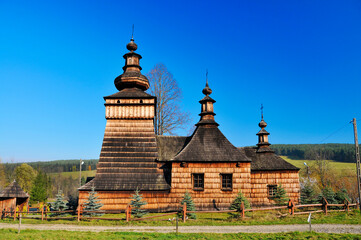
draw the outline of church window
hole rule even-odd
[[[202,173],[194,173],[193,176],[193,190],[204,190],[204,174]]]
[[[232,174],[221,174],[222,188],[222,190],[232,190]]]
[[[277,190],[277,185],[269,185],[267,186],[268,188],[268,198],[272,198],[275,197]]]

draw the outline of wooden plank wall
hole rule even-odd
[[[251,184],[250,163],[240,163],[237,168],[236,163],[188,163],[186,167],[181,167],[179,163],[173,163],[172,170],[172,187],[170,192],[140,192],[148,203],[147,208],[158,211],[163,211],[178,210],[180,202],[187,190],[191,194],[198,210],[215,210],[215,206],[218,209],[228,209],[232,201],[241,190],[244,195],[249,198],[251,191]],[[103,191],[98,191],[98,197],[104,205],[102,209],[106,210],[115,209],[124,209],[131,200],[131,196],[135,192]],[[220,173],[233,173],[233,191],[223,191],[221,188],[221,178]],[[193,190],[192,173],[204,173],[204,191],[197,191]],[[82,190],[79,195],[79,203],[85,203],[88,197],[88,193]]]
[[[271,199],[268,198],[268,189],[267,185],[277,185],[282,184],[282,187],[286,190],[288,197],[292,199],[293,202],[297,204],[299,202],[300,194],[299,176],[298,171],[255,171],[251,173],[251,181],[252,187],[251,194],[250,198],[253,206],[259,206],[270,205],[274,203]]]

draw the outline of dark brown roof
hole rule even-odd
[[[30,196],[26,193],[25,193],[16,181],[14,181],[4,189],[0,194],[0,198],[27,198]]]
[[[274,153],[272,152],[257,152],[257,147],[246,147],[242,148],[238,148],[243,152],[252,160],[251,165],[251,171],[255,171],[266,170],[270,171],[281,170],[298,170],[300,169],[291,164],[286,161]]]
[[[149,94],[138,88],[134,88],[136,87],[132,88],[126,88],[114,94],[104,97],[104,99],[125,98],[155,98],[155,97]]]
[[[119,121],[108,121],[104,136],[102,148],[95,178],[80,188],[80,190],[89,190],[94,186],[97,191],[105,190],[106,191],[133,191],[137,188],[143,191],[154,190],[169,190],[171,186],[166,182],[163,171],[159,168],[155,160],[158,158],[157,148],[157,144],[154,131],[153,121],[143,122],[136,122],[117,120]]]
[[[192,136],[189,142],[174,158],[169,160],[175,161],[190,162],[230,162],[228,161],[237,162],[250,162],[251,160],[242,152],[232,145],[217,127],[198,126]]]
[[[167,136],[159,135],[155,138],[157,138],[158,158],[158,160],[163,161],[167,161],[174,158],[188,143],[190,141],[191,137],[177,136]]]

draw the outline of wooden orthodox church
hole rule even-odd
[[[207,83],[203,90],[204,98],[200,100],[201,108],[200,119],[193,134],[187,137],[171,136],[156,136],[154,130],[154,119],[156,98],[144,92],[149,88],[149,81],[141,72],[139,61],[142,57],[136,53],[137,46],[132,39],[127,45],[128,52],[123,56],[125,60],[124,73],[115,79],[115,85],[119,92],[105,97],[106,118],[107,120],[103,142],[95,178],[79,188],[79,202],[84,203],[87,199],[89,191],[94,187],[103,205],[102,209],[124,209],[130,202],[130,198],[136,188],[140,189],[143,196],[148,203],[145,208],[155,211],[165,211],[178,209],[180,202],[186,191],[190,192],[198,210],[215,209],[227,209],[237,194],[241,192],[247,197],[253,206],[260,205],[269,205],[273,203],[272,198],[278,185],[282,184],[288,195],[294,202],[298,202],[300,195],[298,168],[290,164],[278,156],[269,148],[268,133],[265,129],[267,125],[263,118],[259,124],[258,141],[257,147],[237,148],[231,144],[219,129],[214,117],[213,105],[215,101],[210,96],[212,92]]]

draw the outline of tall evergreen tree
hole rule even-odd
[[[102,213],[92,212],[87,213],[86,211],[97,211],[104,205],[99,201],[97,195],[96,197],[97,192],[95,192],[95,188],[93,186],[91,189],[91,192],[89,192],[88,200],[87,201],[84,205],[84,209],[83,209],[85,213],[82,215],[87,216],[99,216],[103,215]]]
[[[143,198],[141,194],[139,194],[139,190],[138,187],[135,191],[135,194],[132,195],[132,200],[130,204],[132,208],[131,210],[131,214],[136,218],[140,218],[147,214],[148,212],[144,209],[142,209],[140,208],[148,203],[145,201],[143,201]]]
[[[51,189],[51,187],[48,176],[44,172],[40,171],[39,171],[33,183],[33,185],[31,191],[31,196],[30,200],[32,203],[39,202],[46,202],[46,201],[49,196]]]
[[[186,191],[181,202],[181,211],[183,211],[183,206],[185,202],[187,208],[185,209],[188,211],[196,211],[195,205],[192,198],[190,193],[187,191]],[[192,219],[196,219],[196,214],[194,213],[188,213],[187,211],[187,214],[188,218]]]
[[[250,204],[248,200],[243,194],[242,192],[239,192],[235,199],[233,201],[230,207],[230,210],[237,210],[237,212],[236,213],[230,212],[229,215],[234,218],[238,218],[240,217],[241,205],[242,201],[244,204],[245,209],[250,208]]]
[[[54,211],[63,211],[67,209],[67,207],[63,197],[62,191],[60,190],[59,190],[57,195],[56,196],[56,200],[52,205],[52,209],[53,207]],[[63,213],[53,213],[52,216],[64,215],[63,214]]]
[[[276,205],[280,206],[288,204],[287,203],[289,198],[288,197],[285,190],[282,186],[281,184],[277,186],[277,190],[276,190],[274,198],[273,196],[273,201],[274,199]]]

